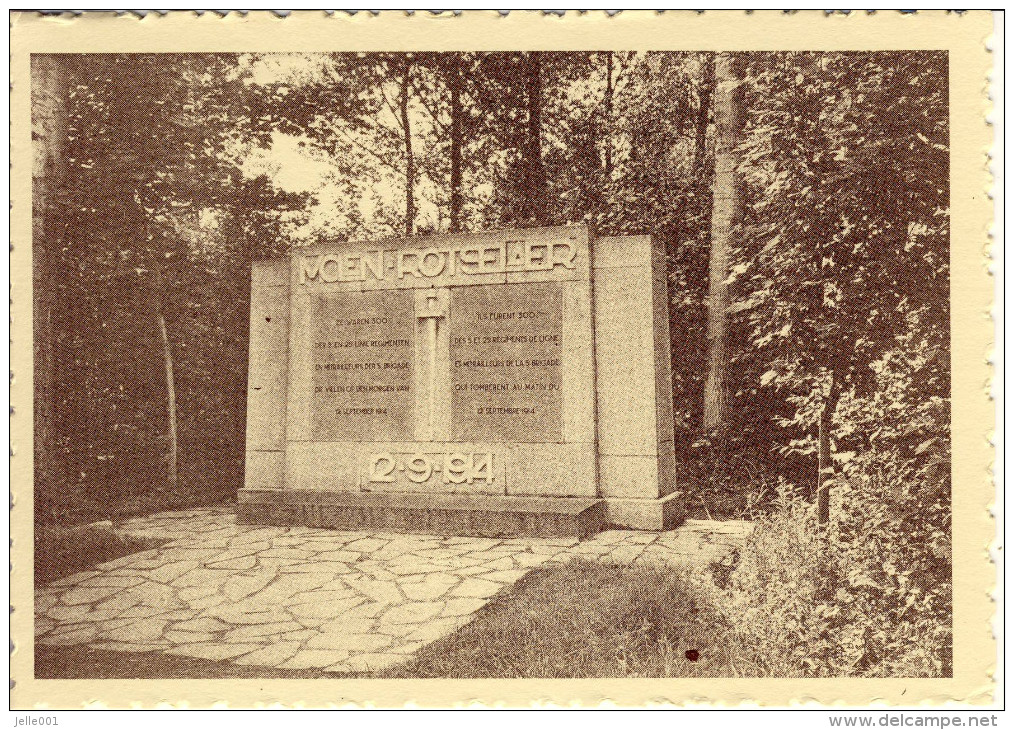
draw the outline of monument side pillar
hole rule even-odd
[[[249,344],[248,397],[246,431],[245,490],[268,489],[283,489],[285,480],[286,414],[288,375],[290,284],[289,262],[284,259],[252,263]]]
[[[607,502],[607,520],[611,525],[636,529],[670,529],[683,520],[683,496],[676,492],[668,296],[665,253],[649,236],[605,237],[596,240],[593,258],[599,466],[599,493]]]

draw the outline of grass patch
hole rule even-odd
[[[247,678],[265,679],[274,678],[298,679],[354,677],[363,675],[331,673],[316,669],[291,670],[257,666],[244,666],[228,662],[169,655],[157,652],[129,653],[98,649],[85,646],[67,646],[63,647],[35,645],[35,679],[161,679],[190,678],[194,679]]]
[[[34,577],[36,587],[85,570],[92,566],[134,553],[159,547],[169,540],[137,537],[118,534],[109,528],[87,526],[81,527],[63,527],[55,525],[42,525],[36,524],[34,538]]]
[[[735,675],[728,661],[725,624],[707,602],[697,600],[693,585],[678,568],[659,568],[637,565],[608,565],[587,561],[574,561],[566,564],[532,571],[511,588],[500,593],[464,628],[427,646],[405,664],[383,672],[386,677],[512,678],[629,677],[714,677]]]

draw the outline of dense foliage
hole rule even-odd
[[[885,356],[911,358],[915,352],[945,353],[948,339],[948,179],[947,66],[945,54],[905,53],[855,54],[766,54],[752,59],[750,111],[740,164],[750,203],[732,273],[742,297],[729,310],[743,326],[745,345],[738,354],[739,368],[759,372],[758,385],[780,389],[794,406],[793,426],[813,422],[815,407],[835,388],[865,397],[877,390],[877,365]],[[915,384],[925,396],[946,396],[950,385],[946,370],[938,367]]]
[[[733,369],[740,386],[737,410],[764,431],[770,446],[811,460],[818,447],[815,429],[823,407],[830,407],[832,458],[838,467],[828,534],[820,536],[809,501],[801,501],[813,478],[781,486],[783,505],[762,524],[722,603],[766,670],[779,675],[938,676],[949,672],[950,616],[949,280],[947,58],[940,53],[762,54],[750,58],[747,125],[739,159],[748,205],[731,273],[739,298],[729,309],[741,341]],[[758,410],[754,403],[779,404]]]
[[[733,573],[718,586],[711,575],[698,575],[694,588],[715,614],[717,623],[731,628],[728,643],[731,663],[745,676],[804,677],[858,676],[867,677],[928,677],[951,676],[950,558],[948,538],[938,532],[930,550],[912,540],[920,535],[898,517],[921,502],[912,493],[935,486],[902,462],[885,459],[853,488],[838,494],[834,511],[840,518],[832,541],[821,538],[812,503],[794,494],[790,485],[780,483],[773,511],[761,517]]]
[[[249,287],[248,261],[284,250],[279,225],[292,200],[261,179],[246,179],[239,168],[249,147],[267,143],[268,124],[251,112],[255,105],[238,72],[235,57],[211,55],[86,55],[65,60],[68,113],[64,182],[49,211],[52,260],[47,284],[52,287],[54,367],[52,393],[59,469],[50,484],[39,484],[37,510],[41,517],[104,502],[109,508],[164,492],[166,485],[167,415],[165,366],[157,319],[163,313],[176,366],[182,483],[188,492],[230,494],[241,482],[245,405],[245,361]],[[179,494],[165,494],[166,504],[181,499]]]

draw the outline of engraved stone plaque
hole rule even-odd
[[[505,482],[505,460],[502,453],[491,450],[471,450],[457,451],[452,446],[449,450],[387,451],[379,450],[364,454],[360,467],[361,487],[367,491],[416,491],[439,492],[503,493]]]
[[[562,287],[557,283],[529,283],[454,289],[451,297],[450,358],[452,393],[451,439],[457,441],[528,442],[562,442],[562,393],[561,362],[563,350]]]
[[[313,304],[311,323],[313,334],[311,344],[313,377],[311,406],[313,435],[316,440],[374,441],[411,439],[413,431],[413,355],[415,326],[412,293],[407,291],[353,293],[317,297]]]

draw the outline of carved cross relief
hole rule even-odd
[[[422,441],[442,440],[446,438],[446,403],[449,392],[449,385],[445,380],[448,340],[447,324],[449,292],[445,287],[416,290],[415,310],[417,321],[416,354],[417,371],[416,380],[416,439]],[[442,423],[440,415],[445,415]]]

